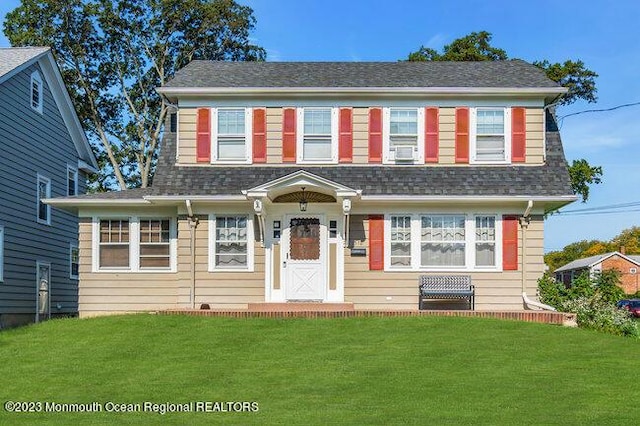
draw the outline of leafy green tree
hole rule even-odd
[[[492,61],[509,59],[506,51],[491,45],[492,34],[486,31],[471,33],[454,41],[450,44],[444,46],[441,53],[434,49],[423,46],[408,55],[407,61]],[[551,63],[547,60],[532,62],[536,66],[544,71],[548,78],[567,88],[568,92],[560,97],[556,102],[560,105],[568,105],[581,99],[591,103],[597,101],[597,89],[594,81],[598,74],[587,68],[581,60],[574,61],[568,60],[563,63]],[[592,166],[584,159],[574,160],[569,167],[572,188],[575,194],[580,194],[584,203],[589,197],[589,185],[601,183],[602,168],[598,166]]]
[[[604,244],[600,241],[596,240],[583,240],[566,245],[562,250],[548,252],[544,257],[545,264],[548,266],[550,271],[554,271],[560,267],[568,263],[581,258],[586,257],[585,254],[591,247],[597,244]]]
[[[146,186],[150,184],[166,117],[171,105],[154,90],[170,79],[176,71],[194,59],[225,60],[265,60],[265,50],[249,42],[249,34],[256,22],[251,8],[239,5],[233,0],[22,0],[22,4],[7,15],[3,31],[13,46],[40,45],[51,46],[75,107],[98,157],[101,173],[93,184],[95,190]]]

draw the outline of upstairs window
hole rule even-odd
[[[240,108],[218,108],[214,110],[214,144],[213,142],[214,149],[213,156],[214,160],[221,162],[236,163],[247,163],[250,159],[249,143],[250,139],[250,109]]]
[[[67,171],[67,196],[74,196],[78,194],[78,170],[68,166]]]
[[[386,136],[385,137],[385,162],[393,162],[398,163],[409,162],[409,163],[422,161],[424,153],[424,109],[420,108],[385,108],[385,120],[384,124]]]
[[[43,202],[44,199],[50,198],[51,192],[51,186],[50,181],[48,178],[38,175],[37,178],[37,222],[43,224],[50,225],[50,206]]]
[[[472,113],[472,131],[475,137],[472,137],[472,161],[479,163],[502,163],[510,161],[510,109],[504,108],[476,108]]]
[[[43,82],[39,72],[35,71],[31,76],[30,95],[30,103],[32,108],[41,114],[42,114],[43,110]]]
[[[337,110],[333,108],[304,108],[299,111],[299,121],[301,129],[298,141],[298,161],[310,163],[331,163],[337,161]]]

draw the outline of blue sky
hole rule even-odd
[[[505,49],[510,56],[530,61],[546,59],[554,62],[581,58],[591,70],[597,71],[598,104],[579,103],[559,109],[560,116],[588,109],[602,109],[640,101],[640,42],[640,2],[633,0],[601,1],[589,0],[564,2],[541,0],[533,2],[505,1],[451,1],[309,0],[236,0],[253,8],[257,23],[252,39],[267,50],[269,61],[393,61],[403,58],[423,45],[438,49],[454,40],[471,32],[485,30],[493,34],[493,45]],[[593,165],[601,165],[604,169],[604,182],[594,188],[587,204],[573,203],[566,210],[640,201],[640,105],[614,111],[579,115],[565,119],[562,124],[561,133],[568,160],[585,158]],[[551,216],[546,222],[545,251],[560,249],[566,244],[583,239],[610,239],[624,229],[640,223],[639,212],[630,211],[616,214]],[[5,0],[0,3],[0,18],[3,22],[5,14],[20,4],[18,0]],[[0,46],[9,46],[5,37],[0,37]]]

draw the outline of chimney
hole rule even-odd
[[[623,255],[627,254],[624,252],[626,251],[624,246],[621,246],[619,252]]]

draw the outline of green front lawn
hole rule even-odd
[[[504,424],[533,425],[636,424],[639,417],[640,388],[637,381],[640,364],[640,344],[638,340],[555,326],[485,319],[431,317],[316,319],[233,319],[169,316],[137,315],[84,320],[68,319],[0,332],[0,405],[8,400],[65,403],[122,403],[257,402],[258,412],[135,413],[8,413],[0,406],[0,424],[191,424],[204,423],[263,424]],[[210,404],[209,409],[223,408]]]

